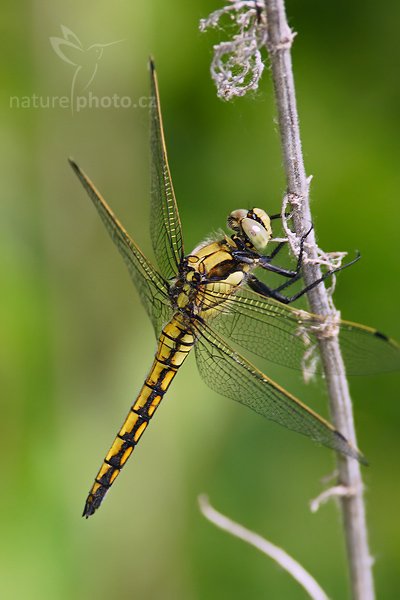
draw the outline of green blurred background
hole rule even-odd
[[[320,480],[334,469],[334,456],[329,451],[271,424],[241,406],[213,394],[201,381],[192,358],[187,361],[145,437],[99,513],[87,522],[80,517],[87,490],[150,365],[155,347],[152,329],[120,259],[66,161],[71,154],[90,175],[137,242],[151,256],[149,233],[149,162],[147,109],[93,108],[71,114],[70,109],[10,108],[10,96],[69,96],[74,67],[55,54],[48,38],[61,36],[61,24],[71,29],[86,45],[123,40],[105,50],[90,90],[95,96],[130,96],[135,102],[148,95],[147,57],[152,52],[157,62],[170,160],[188,250],[223,223],[232,209],[257,205],[276,213],[285,188],[269,72],[266,68],[259,93],[225,104],[217,99],[208,68],[217,34],[199,34],[197,21],[221,5],[216,1],[82,2],[6,2],[2,4],[1,143],[2,214],[0,221],[1,450],[0,537],[1,597],[7,599],[178,599],[305,598],[304,592],[282,571],[255,550],[217,530],[198,513],[196,495],[205,491],[217,508],[285,548],[314,575],[332,598],[347,598],[347,576],[340,517],[333,501],[311,516],[307,503],[323,489]],[[288,1],[290,24],[298,32],[293,55],[307,173],[313,174],[312,196],[315,225],[321,246],[327,250],[361,250],[363,260],[340,276],[335,300],[345,318],[367,323],[400,339],[398,247],[399,217],[399,2],[376,3],[371,0],[332,3]],[[366,501],[377,588],[381,599],[399,598],[400,519],[398,375],[353,380],[351,384],[360,445],[372,464],[363,470],[367,489]],[[322,384],[303,385],[299,374],[264,364],[265,370],[325,415],[326,397]]]

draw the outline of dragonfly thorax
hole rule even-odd
[[[231,229],[245,242],[246,246],[253,248],[259,252],[264,250],[272,236],[272,231],[270,219],[266,212],[261,209],[255,208],[251,210],[239,209],[231,212],[227,220],[227,226]]]
[[[205,241],[193,250],[191,254],[186,256],[180,267],[180,271],[177,277],[170,284],[170,297],[174,308],[190,317],[196,315],[205,316],[205,312],[210,316],[210,309],[217,305],[225,302],[244,282],[248,273],[252,268],[251,264],[246,264],[236,260],[233,255],[233,251],[238,249],[235,244],[230,238],[226,237],[218,241]]]

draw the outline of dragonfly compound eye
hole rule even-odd
[[[272,236],[271,222],[270,218],[267,213],[263,210],[258,208],[255,208],[248,212],[247,216],[261,223],[268,233]]]
[[[237,209],[239,210],[232,211],[229,216],[227,220],[227,226],[232,230],[237,232],[241,230],[241,223],[242,219],[246,217],[248,213],[248,211],[244,209]]]
[[[264,250],[268,243],[271,237],[271,227],[266,228],[263,223],[253,219],[247,217],[241,220],[241,227],[246,237],[252,245],[256,250],[260,251]]]

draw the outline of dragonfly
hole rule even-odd
[[[160,104],[158,84],[154,63],[150,61],[151,100],[150,105],[151,147],[151,238],[158,269],[154,267],[131,238],[89,178],[71,158],[70,164],[93,203],[112,240],[122,256],[153,326],[158,341],[153,363],[138,394],[100,467],[86,501],[83,514],[86,518],[94,514],[135,448],[176,375],[193,348],[200,374],[211,388],[221,394],[247,406],[266,418],[332,449],[363,462],[365,457],[334,426],[261,371],[236,350],[238,346],[268,360],[297,369],[308,346],[317,340],[323,317],[289,306],[294,301],[337,271],[357,260],[327,272],[320,278],[291,296],[284,295],[285,288],[301,278],[304,243],[309,232],[302,237],[296,269],[289,270],[274,263],[284,244],[282,240],[269,255],[266,249],[272,238],[272,221],[279,215],[270,216],[260,208],[234,210],[226,220],[232,235],[219,234],[202,242],[187,255],[184,250],[182,228],[168,161]],[[340,343],[350,373],[356,374],[395,370],[400,368],[400,345],[377,330],[348,321],[339,321]],[[258,268],[285,277],[285,283],[274,288],[261,281],[254,273]]]

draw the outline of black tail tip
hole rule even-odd
[[[87,498],[82,516],[88,518],[93,515],[100,506],[109,488],[109,486],[100,485],[94,492],[90,492]]]
[[[103,497],[100,498],[95,495],[91,493],[90,493],[87,498],[82,515],[82,517],[88,518],[93,515],[99,506]]]
[[[93,515],[96,509],[90,499],[88,497],[88,499],[85,504],[84,510],[82,514],[82,517],[85,517],[86,519]]]

